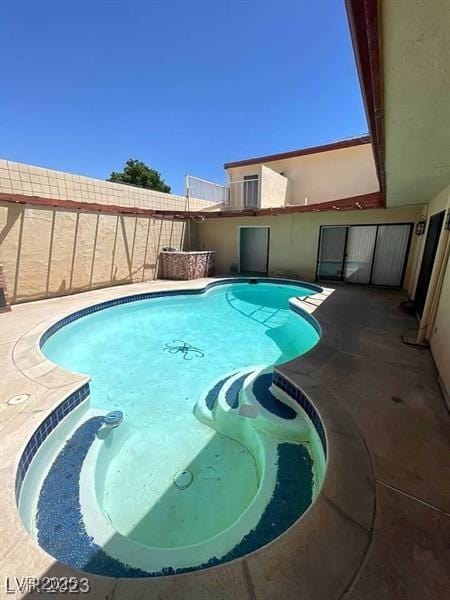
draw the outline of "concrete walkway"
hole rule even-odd
[[[281,369],[292,377],[305,371],[333,394],[337,401],[345,405],[352,415],[369,451],[376,481],[376,512],[371,543],[361,566],[344,597],[350,600],[435,600],[450,598],[450,420],[437,380],[433,360],[428,350],[420,350],[404,345],[400,337],[403,331],[417,326],[415,319],[401,312],[397,306],[404,298],[403,292],[346,285],[338,287],[328,300],[315,310],[314,315],[324,327],[332,329],[334,335],[331,347],[320,349],[328,358],[308,369],[308,356]]]
[[[324,329],[323,341],[309,354],[282,366],[280,371],[313,398],[326,397],[327,407],[335,412],[342,427],[330,427],[329,435],[336,452],[327,484],[329,492],[318,512],[311,510],[299,524],[271,545],[241,560],[205,571],[151,580],[117,580],[89,575],[96,590],[86,597],[115,599],[226,600],[324,600],[342,598],[350,600],[437,600],[450,598],[450,421],[436,379],[433,361],[428,351],[405,346],[400,339],[401,332],[417,324],[397,308],[404,295],[400,292],[349,286],[338,286],[323,302],[305,301]],[[60,369],[48,371],[48,364],[33,363],[33,348],[22,345],[26,336],[56,316],[69,313],[87,305],[123,295],[157,289],[179,287],[181,283],[155,282],[113,288],[15,306],[12,312],[0,315],[0,423],[1,479],[4,504],[0,513],[0,597],[42,598],[43,594],[6,594],[5,576],[14,588],[14,577],[84,576],[48,557],[19,525],[13,498],[13,465],[22,446],[61,394],[70,390],[81,378],[62,380]],[[344,449],[351,425],[344,421],[349,413],[362,436],[370,461],[358,454],[351,463],[339,458],[350,455],[340,451],[340,437]],[[357,512],[364,503],[360,485],[361,477],[366,477],[368,490],[376,486],[375,520]],[[31,395],[22,405],[10,406],[5,402],[19,392]],[[349,509],[342,510],[330,494],[344,498]],[[322,539],[320,553],[304,540]],[[193,282],[185,285],[198,287],[206,282]],[[54,598],[68,595],[53,594]]]

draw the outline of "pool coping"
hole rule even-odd
[[[365,443],[349,413],[315,377],[315,370],[329,358],[333,343],[333,327],[318,320],[322,330],[321,341],[306,354],[276,368],[276,372],[284,384],[286,393],[295,396],[298,389],[316,409],[326,429],[328,461],[324,482],[316,500],[295,524],[280,536],[265,546],[243,557],[227,563],[190,573],[154,578],[116,580],[112,578],[83,573],[97,589],[104,589],[111,585],[121,587],[125,580],[128,595],[138,588],[150,591],[160,585],[161,580],[173,579],[182,585],[185,578],[194,577],[198,581],[235,570],[241,578],[246,568],[250,572],[269,571],[281,560],[291,562],[298,556],[304,586],[311,598],[338,598],[350,583],[358,570],[370,542],[375,512],[375,484],[372,467]],[[0,507],[9,515],[8,534],[14,531],[13,537],[26,547],[27,561],[21,563],[22,568],[30,564],[39,564],[46,571],[59,571],[81,577],[80,571],[60,564],[44,552],[25,531],[15,506],[15,477],[18,464],[24,448],[39,425],[70,395],[89,381],[89,377],[65,370],[45,358],[40,351],[40,341],[45,332],[64,318],[76,312],[99,304],[99,297],[107,303],[122,297],[130,301],[143,294],[163,292],[200,293],[208,288],[236,278],[209,278],[192,282],[154,282],[104,289],[90,303],[93,293],[70,296],[78,302],[66,302],[49,318],[39,321],[16,340],[12,352],[14,365],[22,375],[47,389],[40,398],[39,417],[30,418],[28,411],[23,412],[18,435],[14,436],[13,453],[6,468],[7,492],[0,501]],[[312,577],[312,573],[319,573],[315,560],[321,562],[332,552],[333,576],[326,584],[324,577]],[[295,301],[302,310],[310,314],[314,312],[314,306],[323,301],[333,291],[329,288],[313,295],[315,302]],[[339,546],[330,543],[330,535],[338,531]],[[8,565],[8,552],[3,561]],[[270,277],[269,281],[279,281]]]
[[[24,355],[28,357],[28,345],[27,338],[29,334],[34,345],[37,336],[39,349],[34,349],[40,359],[39,368],[43,369],[57,367],[61,372],[62,377],[69,372],[77,377],[78,373],[73,373],[69,370],[61,367],[46,357],[42,350],[45,343],[62,328],[76,321],[89,315],[122,305],[160,298],[192,296],[200,296],[205,294],[215,287],[220,287],[229,283],[248,283],[252,282],[277,283],[283,285],[297,285],[305,289],[311,289],[315,295],[323,291],[320,286],[290,279],[284,279],[244,277],[218,279],[207,283],[202,288],[179,289],[164,291],[152,291],[124,296],[89,305],[55,320],[42,333],[40,325],[37,332],[34,330],[25,336],[25,350],[20,339],[14,351],[15,362],[20,367]],[[64,399],[42,422],[38,427],[23,451],[17,470],[16,483],[16,501],[18,502],[23,481],[29,466],[40,446],[64,417],[82,401],[88,398],[90,391],[90,375],[87,381],[81,382],[80,387]],[[326,440],[323,426],[318,415],[306,397],[293,392],[289,394],[293,400],[303,408],[310,418],[318,434],[326,456]],[[320,339],[322,332],[320,325],[317,320],[302,308],[296,298],[289,300],[289,309],[308,321],[318,334]],[[33,367],[25,367],[24,374],[33,378]],[[289,393],[289,386],[284,384],[282,377],[279,387],[283,387],[283,391]]]

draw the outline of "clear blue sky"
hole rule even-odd
[[[0,24],[0,41],[2,56],[0,106],[0,157],[106,179],[112,170],[120,170],[128,157],[139,158],[160,171],[174,192],[182,192],[185,172],[221,183],[224,179],[223,162],[315,145],[367,132],[343,0],[220,1],[216,0],[89,0],[16,0],[3,3]]]

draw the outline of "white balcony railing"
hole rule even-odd
[[[203,200],[211,204],[205,210],[217,210],[226,205],[229,193],[227,186],[222,185],[199,178],[187,175],[185,179],[185,191],[188,202],[190,198]]]
[[[230,180],[225,186],[190,176],[186,178],[187,197],[202,199],[212,204],[205,210],[218,210],[222,209],[235,210],[251,210],[277,207],[286,205],[287,197],[288,180],[286,176],[262,164],[257,174],[246,176],[240,180]]]
[[[204,200],[210,202],[210,210],[217,210],[221,208],[226,208],[234,210],[257,209],[260,205],[260,199],[259,178],[247,178],[243,180],[236,181],[232,181],[225,185],[221,185],[191,176],[186,176],[186,194],[188,198],[194,198]]]
[[[224,205],[228,208],[238,210],[255,209],[260,206],[259,189],[259,178],[251,178],[243,180],[231,181],[228,184],[229,191],[227,201]]]

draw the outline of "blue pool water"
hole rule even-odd
[[[312,324],[288,308],[289,298],[312,295],[311,289],[295,285],[230,283],[212,289],[203,295],[154,298],[115,306],[84,317],[60,329],[45,342],[42,351],[52,361],[71,370],[91,375],[91,408],[106,412],[117,410],[123,411],[125,434],[117,451],[113,453],[102,483],[102,507],[116,530],[126,537],[145,545],[168,548],[197,544],[214,536],[235,522],[252,500],[258,490],[260,475],[253,455],[241,443],[218,433],[194,417],[193,408],[200,397],[227,375],[243,368],[279,364],[304,353],[317,343],[319,336]],[[186,469],[194,474],[194,484],[181,494],[173,484],[175,473]]]

